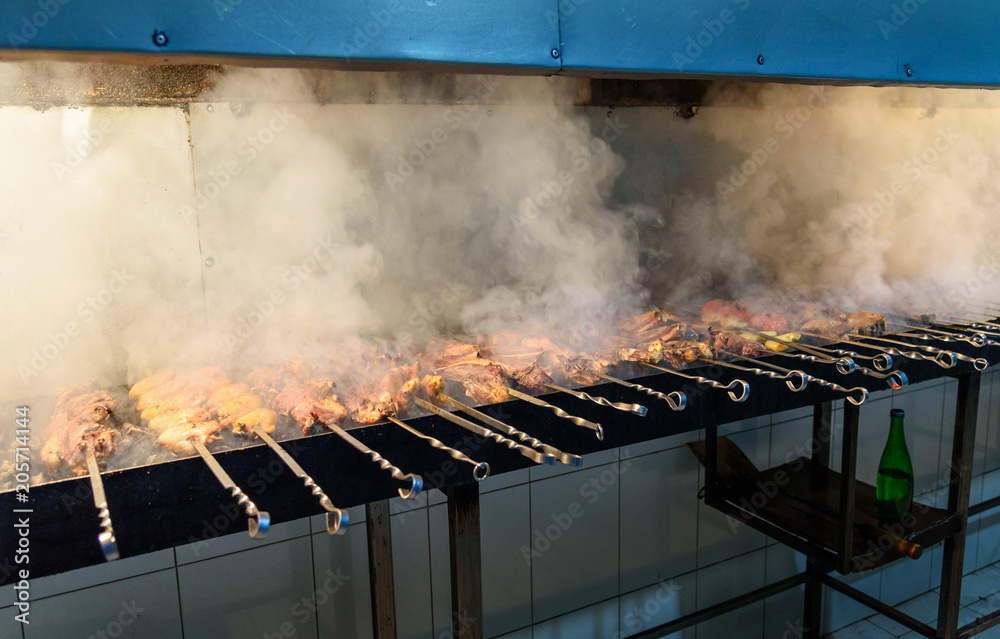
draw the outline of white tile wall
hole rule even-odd
[[[14,619],[15,615],[19,614],[18,609],[13,607],[8,607],[4,608],[0,608],[0,637],[7,639],[23,639],[22,630],[22,624]]]
[[[175,639],[181,636],[180,613],[176,576],[173,570],[165,570],[37,600],[32,603],[30,624],[23,628],[25,639],[74,639],[96,635],[101,631],[107,636],[129,636],[147,639]],[[217,633],[218,637],[235,636]]]
[[[585,456],[583,467],[532,468],[493,477],[480,484],[485,633],[491,639],[535,639],[627,636],[804,570],[804,557],[744,526],[732,527],[726,518],[696,499],[704,474],[685,444],[704,435],[694,433]],[[321,516],[277,525],[263,542],[250,540],[245,532],[34,581],[33,624],[24,639],[87,636],[115,621],[127,596],[146,609],[130,628],[143,637],[179,639],[191,637],[372,637],[364,507],[350,509],[351,523],[344,535],[327,536]],[[446,507],[439,491],[430,491],[414,501],[390,500],[399,636],[426,639],[449,637],[450,591]],[[895,393],[876,393],[861,411],[858,478],[871,482],[887,434],[890,407],[907,409],[907,440],[921,489],[931,490],[947,468],[957,384],[946,382]],[[721,427],[761,469],[807,453],[811,434],[811,407]],[[678,633],[672,639],[791,636],[801,619],[801,587]],[[1000,374],[984,375],[972,503],[1000,493]],[[892,604],[922,593],[940,578],[940,544],[917,562],[901,562],[844,580]],[[969,572],[1000,560],[1000,512],[971,519],[965,569]],[[835,631],[872,614],[867,608],[829,590],[824,595],[824,632]],[[20,639],[20,624],[12,625],[12,588],[0,591],[0,637]],[[835,409],[832,465],[838,467],[843,411]],[[940,488],[925,498],[942,506],[947,490]]]

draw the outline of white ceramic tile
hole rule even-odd
[[[493,639],[533,639],[532,634],[532,627],[527,627],[495,638]],[[441,639],[441,637],[437,638]]]
[[[619,627],[619,607],[617,598],[609,599],[535,625],[533,629],[533,639],[605,639],[611,637],[617,632]]]
[[[31,580],[31,591],[33,599],[37,599],[149,573],[174,567],[174,557],[171,548],[151,553],[91,566],[55,575]]]
[[[993,373],[989,382],[990,390],[988,419],[984,427],[987,431],[986,444],[984,454],[984,470],[988,471],[1000,469],[1000,375]]]
[[[718,430],[720,435],[728,436],[734,434],[768,426],[771,424],[771,414],[767,414],[756,417],[720,425]]]
[[[765,554],[766,560],[766,583],[770,584],[780,580],[803,572],[806,567],[806,560],[805,556],[782,544],[766,546]]]
[[[724,637],[728,639],[764,639],[764,602],[756,602],[697,625],[697,638],[702,639],[714,639]]]
[[[800,408],[774,413],[771,416],[771,424],[774,425],[789,421],[793,421],[801,419],[807,419],[811,422],[813,416],[814,410],[813,406],[806,406]]]
[[[176,575],[172,569],[157,572],[38,600],[32,604],[30,624],[24,627],[25,639],[74,639],[102,634],[110,636],[141,637],[145,639],[180,639],[182,635],[178,602]]]
[[[550,466],[546,465],[535,465],[529,468],[530,481],[535,481],[546,478],[578,472],[617,461],[619,458],[619,448],[614,448],[582,456],[582,462],[580,466],[574,467],[567,465],[557,463]]]
[[[691,451],[684,446],[678,448],[624,461],[630,467],[621,476],[622,497],[620,523],[621,590],[627,592],[696,569],[699,464]]]
[[[7,639],[23,639],[22,630],[22,624],[14,618],[21,612],[15,607],[7,607],[5,608],[0,608],[0,637]]]
[[[982,568],[1000,562],[1000,510],[994,509],[985,512],[980,515],[979,523],[976,568]],[[984,497],[988,492],[991,496],[995,496],[1000,483],[1000,471],[995,471],[987,475],[989,488],[984,487]]]
[[[699,500],[698,507],[698,545],[697,558],[699,567],[707,566],[763,547],[766,541],[766,536],[747,526],[742,521],[726,515]],[[732,435],[730,438],[754,464],[760,470],[768,468],[770,435],[767,429],[757,429]],[[704,485],[704,469],[700,468],[699,486]]]
[[[866,620],[862,620],[839,630],[831,634],[828,639],[893,639],[893,635]]]
[[[1000,565],[991,565],[963,578],[962,589],[962,605],[971,605],[983,599],[995,598],[995,594],[1000,588]]]
[[[764,638],[786,639],[797,638],[804,636],[803,621],[804,595],[804,586],[800,586],[767,598],[764,602]]]
[[[883,567],[880,591],[880,599],[891,606],[928,591],[932,588],[931,581],[932,568],[935,558],[932,553],[925,553],[919,560],[901,559]]]
[[[616,463],[593,467],[530,484],[531,504],[531,559],[534,621],[540,621],[618,595],[619,494],[621,474],[630,472],[627,459],[621,467]]]
[[[525,559],[525,547],[530,547],[530,528],[529,488],[526,484],[503,490],[491,492],[481,496],[480,505],[481,530],[483,583],[484,633],[488,636],[504,633],[531,623],[531,567]]]
[[[446,636],[451,630],[452,614],[450,572],[450,557],[447,504],[428,507],[429,562],[431,583],[433,630],[434,637]],[[495,551],[484,542],[482,536],[485,531],[483,523],[481,497],[480,504],[481,563],[484,613],[485,615],[485,590],[491,578],[486,571],[485,564]],[[530,621],[530,613],[528,620],[512,627],[515,628],[527,625]],[[527,519],[527,503],[524,503],[524,518]],[[527,490],[525,486],[525,502]],[[530,596],[527,597],[530,605]]]
[[[868,618],[868,621],[887,632],[894,637],[905,634],[909,632],[906,627],[888,618],[881,614],[878,614]]]
[[[497,475],[492,475],[479,483],[479,489],[481,495],[491,491],[499,490],[528,482],[530,478],[529,469],[525,468]]]
[[[338,589],[329,602],[316,608],[320,637],[351,637],[355,639],[370,639],[373,635],[372,627],[367,534],[365,522],[350,524],[343,535],[329,535],[324,532],[312,535],[315,584],[316,591]]]
[[[621,447],[620,451],[620,455],[622,459],[637,457],[684,446],[688,443],[698,441],[704,439],[704,429],[699,429],[684,433],[650,440]]]
[[[771,427],[770,456],[769,467],[773,467],[790,462],[800,457],[811,458],[814,445],[812,438],[812,415],[776,424]]]
[[[829,633],[854,623],[871,615],[872,611],[866,606],[829,588],[824,588],[822,611],[823,616],[822,633]],[[881,569],[844,576],[835,576],[841,581],[870,596],[877,597],[880,589],[881,575]]]
[[[708,607],[763,586],[765,581],[765,550],[761,549],[699,570],[697,584],[697,602],[699,610]]]
[[[427,508],[404,515],[392,516],[392,550],[394,571],[395,605],[397,624],[397,636],[401,639],[429,639],[433,634],[430,555],[428,532],[428,513]]]
[[[696,610],[696,573],[690,572],[622,595],[619,599],[620,609],[621,637],[627,637],[674,620],[682,616],[692,613]],[[669,639],[681,639],[684,633],[679,632],[664,636]],[[694,629],[690,628],[688,634],[694,634]]]
[[[15,594],[14,584],[12,584],[0,587],[0,608],[13,605],[15,602],[16,592]]]
[[[307,536],[180,566],[177,570],[185,637],[262,637],[270,639],[293,634],[298,638],[316,637],[316,609],[330,604],[331,595],[325,590],[317,592],[314,587],[311,539]]]
[[[225,521],[232,526],[227,529],[228,534],[223,536],[205,537],[191,543],[176,547],[177,564],[180,565],[242,551],[256,549],[270,544],[279,543],[293,538],[308,536],[310,532],[310,524],[308,518],[304,518],[290,522],[272,525],[263,539],[250,537],[247,530],[246,519],[239,510],[239,517],[234,521],[230,521],[220,514],[220,522]],[[211,528],[212,524],[206,521],[207,530],[218,530],[218,528]]]
[[[408,519],[426,509],[429,503],[429,491],[423,491],[409,499],[404,499],[400,497],[394,497],[388,500],[389,511],[392,517],[401,517],[404,519]]]

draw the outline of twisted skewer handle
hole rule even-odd
[[[326,527],[328,534],[342,534],[342,528],[348,525],[349,517],[347,512],[335,507],[327,495],[293,458],[269,435],[258,425],[253,427],[253,432],[265,442],[293,472],[297,476],[303,480],[305,486],[310,489],[311,493],[318,498],[320,504],[326,511]]]
[[[717,360],[703,360],[710,362],[737,370],[753,373],[760,376],[765,376],[773,379],[785,381],[787,387],[794,392],[799,392],[803,390],[808,386],[809,376],[802,371],[796,370],[789,370],[781,372],[754,367],[747,367],[735,365],[734,364]]]
[[[384,470],[389,472],[391,476],[399,481],[409,483],[409,487],[397,489],[399,494],[403,499],[409,499],[418,495],[423,487],[423,481],[420,476],[412,473],[405,474],[397,467],[392,464],[378,453],[367,446],[348,433],[336,424],[326,424],[330,429],[357,450],[367,456]]]
[[[558,407],[532,396],[513,389],[508,389],[508,393],[512,396],[540,407],[546,408],[550,410],[559,417],[566,419],[578,426],[586,428],[594,431],[598,440],[603,440],[604,436],[603,427],[599,424],[570,414]]]
[[[807,374],[808,380],[817,384],[846,394],[846,399],[851,403],[855,405],[862,405],[868,398],[868,390],[862,387],[856,387],[849,389],[841,385],[819,378]]]
[[[612,402],[602,397],[595,397],[581,391],[570,389],[553,384],[545,384],[546,388],[571,395],[579,399],[592,402],[602,406],[610,407],[619,410],[632,413],[641,416],[645,416],[647,412],[647,408],[638,404]]]
[[[444,419],[452,423],[483,437],[499,443],[529,459],[536,463],[550,465],[554,463],[555,459],[552,455],[542,453],[532,448],[527,447],[499,434],[451,413],[419,397],[413,398],[417,404]]]
[[[914,348],[935,355],[932,361],[936,362],[941,366],[945,368],[951,368],[956,365],[957,361],[964,361],[972,363],[975,369],[979,371],[985,370],[989,366],[989,362],[984,358],[973,358],[964,354],[946,350],[931,346],[916,344],[911,344],[881,337],[867,336],[860,339],[870,339],[897,345],[909,348]],[[904,355],[909,356],[906,351],[901,351]]]
[[[659,371],[668,373],[722,390],[726,391],[731,400],[737,403],[742,403],[748,399],[750,390],[749,384],[745,380],[735,379],[728,384],[723,384],[715,380],[696,375],[693,375],[649,364],[644,365]]]
[[[261,538],[265,537],[269,528],[270,520],[269,514],[264,511],[260,511],[244,492],[240,489],[203,444],[197,440],[191,441],[197,451],[224,488],[228,489],[233,497],[237,498],[238,505],[242,506],[249,519],[248,523],[249,537],[254,538]]]
[[[687,404],[687,398],[684,393],[677,391],[665,394],[642,385],[630,382],[606,375],[597,373],[597,376],[608,381],[630,388],[641,391],[653,397],[666,401],[672,410],[677,411],[684,410]]]
[[[106,561],[114,561],[120,557],[114,533],[109,509],[93,447],[87,445],[86,452],[86,458],[95,506],[99,512],[99,520],[102,530],[98,536],[99,544]]]
[[[438,397],[455,408],[491,426],[531,447],[553,456],[558,461],[569,466],[578,466],[583,462],[580,456],[566,453],[535,438],[526,433],[508,425],[451,397],[442,394]]]
[[[390,421],[401,428],[427,442],[432,447],[442,451],[449,455],[452,459],[469,464],[473,466],[473,476],[476,481],[481,481],[488,477],[490,472],[490,467],[488,463],[475,461],[460,451],[447,445],[435,438],[426,435],[420,432],[392,416],[387,416]]]

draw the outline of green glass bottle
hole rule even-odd
[[[891,423],[889,436],[879,464],[876,485],[876,515],[879,522],[885,524],[897,523],[911,508],[913,495],[913,470],[904,435],[904,410],[894,409],[890,411]]]

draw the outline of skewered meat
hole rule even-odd
[[[199,441],[204,445],[218,439],[217,432],[223,427],[216,421],[205,421],[187,424],[183,424],[167,429],[160,434],[157,440],[159,444],[179,455],[193,455],[197,453],[193,441]]]
[[[655,364],[661,362],[663,355],[663,346],[661,342],[657,341],[649,345],[646,349],[626,348],[621,348],[616,351],[616,355],[620,361],[630,361],[647,364]]]
[[[543,370],[535,363],[519,368],[507,370],[508,376],[519,384],[530,389],[540,389],[545,388],[547,384],[551,384],[554,380]]]
[[[444,392],[445,388],[443,377],[439,375],[424,375],[420,383],[420,389],[422,393],[430,399],[434,399]]]
[[[344,404],[353,420],[361,424],[375,424],[389,415],[395,415],[396,407],[391,394],[385,391],[375,394],[369,392],[364,389],[351,388],[346,398]]]
[[[279,392],[275,388],[270,402],[271,408],[278,413],[293,418],[304,435],[308,433],[315,423],[334,424],[341,422],[347,415],[346,409],[338,401],[333,380],[317,379],[298,382],[293,382],[293,377],[287,374],[278,374],[277,378],[285,380],[283,389]]]
[[[715,354],[711,348],[706,344],[702,342],[685,340],[677,340],[679,341],[669,342],[662,345],[662,359],[674,367],[680,367],[684,365],[695,361],[700,358],[710,360],[715,358]]]
[[[745,357],[757,357],[767,352],[766,348],[759,342],[745,338],[733,333],[722,331],[713,331],[711,335],[711,348],[718,353],[726,353],[739,355]]]
[[[222,404],[241,395],[250,394],[250,389],[247,384],[239,383],[231,383],[220,388],[210,395],[207,401],[209,406],[214,407]]]
[[[234,420],[247,413],[263,406],[263,401],[260,397],[255,395],[243,394],[228,400],[214,407],[214,411],[217,415],[221,426],[229,426],[234,424]]]
[[[813,333],[817,333],[827,338],[836,340],[841,338],[846,335],[854,332],[854,327],[850,324],[843,321],[832,319],[816,319],[804,323],[801,327],[802,331]]]
[[[297,406],[291,411],[291,415],[305,435],[314,423],[329,424],[337,424],[343,421],[347,415],[345,407],[338,402],[336,396],[318,401],[307,401]]]
[[[503,369],[499,365],[491,363],[485,366],[477,368],[469,373],[462,382],[467,395],[479,403],[486,404],[504,402],[510,399],[505,382]]]
[[[253,431],[255,427],[260,427],[266,434],[271,434],[276,430],[277,422],[277,414],[272,410],[265,408],[257,408],[244,414],[233,420],[233,428],[235,433],[240,434],[245,434]]]
[[[150,420],[148,425],[150,429],[157,433],[161,433],[169,429],[177,426],[206,421],[210,419],[209,413],[206,409],[198,407],[192,408],[185,408],[169,411],[158,415]]]
[[[93,384],[60,388],[48,431],[48,438],[41,451],[41,458],[50,471],[56,471],[65,463],[77,475],[87,474],[85,455],[86,448],[93,448],[96,457],[101,463],[115,452],[115,432],[107,423],[110,416],[118,407],[117,402],[105,390],[93,390]]]
[[[129,391],[129,397],[136,399],[158,386],[174,379],[175,375],[174,371],[165,371],[145,378],[136,383]]]
[[[866,335],[877,335],[885,332],[886,328],[885,323],[885,316],[866,312],[857,312],[848,316],[847,321],[858,333]]]
[[[601,379],[600,375],[607,374],[608,369],[618,364],[615,360],[595,354],[591,355],[567,356],[562,359],[567,378],[581,385],[590,385],[598,383]]]

